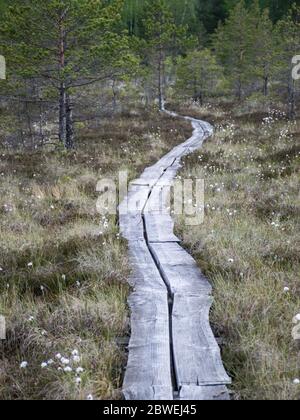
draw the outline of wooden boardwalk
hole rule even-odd
[[[213,131],[208,123],[186,117],[192,123],[194,130],[193,136],[184,143],[176,147],[154,165],[146,169],[139,179],[130,184],[128,196],[119,207],[120,229],[123,236],[129,243],[130,260],[133,271],[130,282],[134,289],[129,301],[131,312],[131,333],[128,360],[123,387],[124,398],[128,400],[228,400],[229,395],[226,385],[232,383],[222,364],[220,350],[210,327],[209,314],[212,302],[212,288],[197,266],[194,260],[180,245],[180,241],[174,234],[174,223],[168,210],[167,193],[180,167],[180,161],[182,157],[199,149]],[[177,114],[169,113],[172,117]]]

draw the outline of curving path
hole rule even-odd
[[[180,241],[174,234],[174,223],[168,210],[166,197],[172,183],[180,167],[180,161],[182,157],[199,149],[205,140],[214,132],[208,123],[185,116],[192,124],[194,129],[193,136],[183,144],[177,146],[155,164],[144,171],[140,178],[131,183],[128,195],[119,208],[120,228],[123,237],[129,241],[130,260],[133,270],[130,282],[135,290],[128,299],[131,310],[131,334],[128,360],[123,387],[124,398],[128,400],[228,400],[229,394],[226,385],[232,383],[223,366],[219,348],[209,324],[209,313],[212,302],[212,289],[208,281],[202,274],[192,257],[180,245]],[[166,111],[170,115],[176,118],[176,114]]]

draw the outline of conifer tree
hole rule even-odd
[[[227,76],[238,99],[241,100],[243,96],[246,85],[249,81],[253,56],[252,57],[253,35],[253,23],[250,15],[245,5],[244,0],[242,0],[237,4],[224,24],[220,24],[214,36],[214,45],[217,56],[223,65]]]
[[[160,111],[164,108],[165,73],[165,61],[168,56],[173,53],[178,52],[181,45],[184,44],[186,38],[185,27],[176,25],[173,14],[167,4],[166,0],[148,0],[146,11],[146,16],[144,22],[146,41],[147,57],[155,75],[157,83],[157,94]]]
[[[223,71],[222,67],[218,65],[215,57],[209,49],[205,49],[201,51],[193,51],[189,53],[184,57],[179,58],[177,69],[176,89],[182,96],[192,98],[203,106],[205,98],[209,95],[214,95],[218,90],[224,81]]]
[[[275,45],[273,33],[273,24],[269,16],[269,10],[265,8],[262,12],[259,4],[259,0],[254,0],[254,3],[249,11],[251,21],[250,23],[253,28],[252,39],[253,37],[250,69],[251,75],[256,81],[257,77],[261,82],[263,96],[267,96],[269,92],[269,87],[270,81],[274,73]]]
[[[105,0],[49,0],[41,2],[40,0],[16,0],[2,19],[0,30],[0,39],[7,57],[11,74],[26,79],[40,80],[40,96],[46,89],[54,91],[53,96],[57,99],[59,111],[59,138],[66,148],[74,148],[74,133],[72,117],[72,110],[73,106],[71,98],[72,91],[76,88],[109,78],[124,71],[125,63],[129,66],[133,61],[126,36],[119,29],[123,0],[115,0],[108,5]]]
[[[287,91],[288,113],[289,118],[292,119],[296,117],[296,105],[297,83],[300,82],[293,79],[293,63],[292,61],[294,56],[299,55],[300,47],[300,7],[294,4],[285,18],[279,21],[276,27],[277,43],[278,47],[277,52],[277,58],[276,62],[278,79],[286,86]]]

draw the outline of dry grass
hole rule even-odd
[[[128,287],[126,282],[129,272],[126,243],[119,238],[117,221],[114,217],[104,218],[96,212],[96,184],[99,179],[110,177],[116,178],[119,170],[128,169],[130,177],[135,177],[146,166],[156,160],[174,145],[183,141],[190,133],[190,126],[154,112],[138,112],[117,116],[112,120],[104,120],[96,126],[81,125],[77,151],[69,153],[54,149],[30,152],[22,150],[16,152],[2,147],[0,161],[0,233],[1,237],[0,252],[0,312],[7,319],[7,339],[0,344],[0,399],[85,399],[91,394],[96,399],[119,399],[126,353],[124,345],[129,332],[127,304]],[[65,365],[55,357],[58,353],[68,360],[73,372],[64,372]],[[77,350],[80,357],[73,360],[72,351]],[[24,370],[20,366],[22,362],[29,363]],[[76,376],[77,367],[82,367],[83,371]],[[41,367],[43,362],[49,362],[46,367]]]
[[[213,284],[215,301],[212,314],[212,320],[217,335],[222,338],[223,357],[227,370],[233,378],[233,389],[235,399],[252,400],[299,400],[300,388],[293,381],[300,376],[299,346],[292,338],[293,319],[300,311],[300,249],[299,222],[300,208],[299,185],[300,123],[290,124],[280,112],[271,112],[267,121],[265,113],[245,114],[235,111],[229,112],[212,108],[204,110],[194,107],[194,115],[219,123],[214,136],[208,141],[200,152],[186,158],[182,176],[204,178],[206,185],[206,215],[204,224],[197,227],[184,226],[184,219],[178,220],[177,229],[184,239],[186,246],[194,255],[205,273]]]

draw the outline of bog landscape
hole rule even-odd
[[[0,0],[0,400],[110,400],[107,414],[137,415],[134,401],[300,400],[300,198],[299,194],[300,128],[300,1],[267,0]],[[130,405],[123,411],[112,404],[124,400]],[[163,411],[148,414],[168,414]]]

